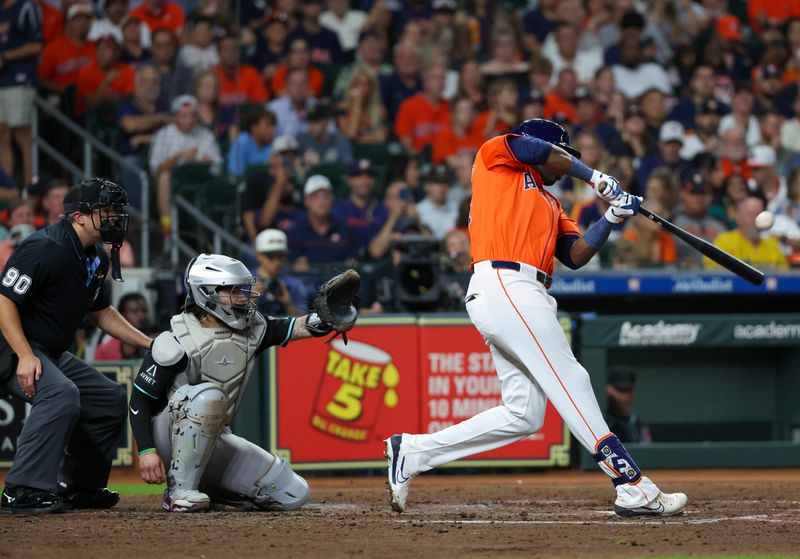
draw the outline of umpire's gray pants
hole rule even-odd
[[[33,405],[19,437],[13,464],[5,478],[6,482],[55,492],[59,481],[63,481],[72,487],[87,489],[106,486],[119,439],[127,417],[127,399],[125,389],[70,353],[65,352],[56,361],[40,350],[33,350],[42,363],[42,376],[36,384],[36,392],[32,400],[23,395],[14,370],[0,385],[0,391],[23,399]]]

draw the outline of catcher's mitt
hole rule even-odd
[[[314,312],[307,321],[307,327],[315,336],[322,336],[332,332],[336,333],[331,339],[335,338],[340,333],[347,344],[346,332],[354,327],[357,316],[357,310],[355,305],[361,282],[358,272],[352,269],[348,269],[344,272],[333,277],[319,287],[314,302]]]

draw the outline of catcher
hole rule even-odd
[[[167,483],[162,502],[162,509],[174,512],[206,511],[213,503],[249,510],[292,510],[301,507],[311,495],[308,484],[283,460],[231,432],[229,425],[240,404],[255,358],[267,348],[297,339],[345,334],[356,324],[356,309],[352,303],[360,286],[360,276],[350,269],[320,286],[315,302],[315,311],[303,317],[265,317],[254,309],[259,294],[250,290],[255,279],[242,262],[223,255],[201,254],[190,262],[184,275],[188,293],[184,310],[171,318],[171,328],[156,338],[135,379],[130,406],[130,421],[139,450],[139,468],[143,481],[154,484]]]

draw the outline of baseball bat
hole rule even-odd
[[[644,207],[640,206],[639,213],[659,225],[664,229],[681,239],[704,255],[742,278],[755,285],[761,285],[764,279],[764,273],[710,243],[690,233]]]

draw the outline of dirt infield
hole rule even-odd
[[[608,480],[599,473],[567,472],[495,476],[421,476],[413,482],[407,513],[399,516],[389,510],[382,478],[341,478],[311,479],[313,498],[303,510],[291,513],[247,513],[223,511],[192,515],[160,513],[158,496],[125,496],[114,511],[71,513],[38,517],[0,517],[0,557],[55,558],[190,557],[198,558],[289,557],[320,558],[357,557],[456,557],[460,558],[533,557],[549,558],[754,555],[800,556],[800,470],[655,472],[653,476],[665,491],[683,490],[691,497],[687,512],[678,518],[654,520],[622,520],[610,513],[612,493]]]

